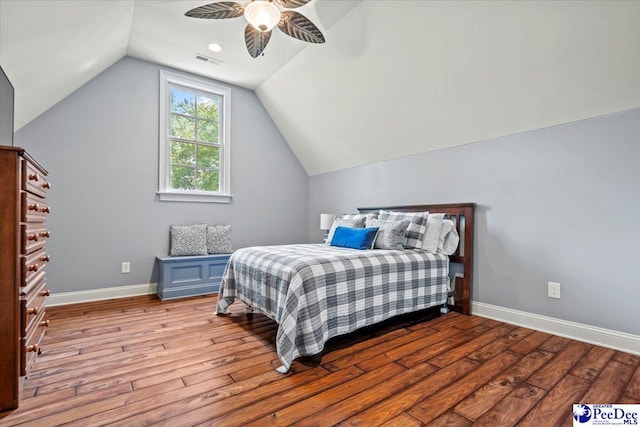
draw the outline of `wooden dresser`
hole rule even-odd
[[[50,261],[46,251],[46,242],[50,235],[46,227],[46,218],[50,211],[45,198],[51,185],[46,179],[47,171],[22,148],[0,146],[0,355],[0,412],[18,407],[21,378],[27,374],[30,366],[40,351],[40,342],[48,325],[45,312],[46,298],[49,294],[46,284],[44,267]]]

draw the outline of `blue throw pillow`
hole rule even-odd
[[[354,228],[339,226],[335,229],[330,245],[334,246],[357,249],[359,250],[372,249],[378,232],[379,227],[359,228]]]

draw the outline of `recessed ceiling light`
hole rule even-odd
[[[217,42],[210,42],[208,45],[209,50],[213,51],[214,52],[221,52],[223,48],[222,45]]]

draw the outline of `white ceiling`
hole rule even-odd
[[[309,175],[434,150],[640,107],[640,1],[492,1],[316,0],[298,9],[318,25],[328,39],[324,45],[310,45],[288,37],[276,30],[263,56],[252,60],[243,44],[244,19],[202,20],[184,17],[186,11],[214,0],[155,1],[147,0],[0,0],[0,63],[16,88],[16,129],[20,128],[127,54],[254,90]],[[194,58],[196,51],[221,60],[221,65],[206,64]],[[214,40],[225,46],[221,54],[208,53],[205,45]]]
[[[640,1],[395,1],[363,1],[328,31],[328,37],[341,41],[337,47],[318,51],[304,50],[260,86],[256,93],[307,172],[312,175],[513,134],[640,107]]]
[[[254,89],[303,49],[317,49],[336,41],[330,41],[324,45],[310,45],[287,36],[275,29],[263,56],[253,59],[249,55],[244,44],[245,19],[207,20],[185,17],[184,12],[215,0],[152,1],[147,0],[0,0],[0,63],[16,89],[15,127],[19,129],[124,56],[128,55],[241,86]],[[310,19],[324,32],[361,1],[316,0],[296,10]],[[197,52],[222,61],[220,66],[194,59]],[[215,39],[225,47],[219,54],[207,50],[207,44]],[[247,0],[237,0],[244,5]]]
[[[15,129],[19,129],[117,61],[126,54],[133,13],[134,1],[30,1],[0,0],[0,64],[15,88]]]
[[[244,18],[217,20],[197,19],[184,16],[185,12],[195,7],[214,2],[214,0],[160,1],[143,0],[135,2],[127,53],[130,56],[173,67],[252,89],[257,87],[303,49],[322,49],[325,45],[311,45],[288,36],[277,29],[273,29],[271,39],[263,55],[254,59],[247,52],[244,40],[244,31],[247,23]],[[361,1],[315,0],[296,10],[313,21],[320,29],[325,31]],[[194,59],[196,51],[223,62],[219,66]],[[206,48],[209,41],[217,41],[223,45],[223,52],[213,53]],[[236,0],[244,5],[247,0]]]

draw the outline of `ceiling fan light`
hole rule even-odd
[[[214,52],[221,52],[223,48],[221,44],[217,42],[213,41],[208,44],[208,49]]]
[[[257,30],[263,32],[270,31],[280,21],[281,13],[277,6],[275,6],[270,0],[254,0],[244,8],[244,15],[249,23]]]

